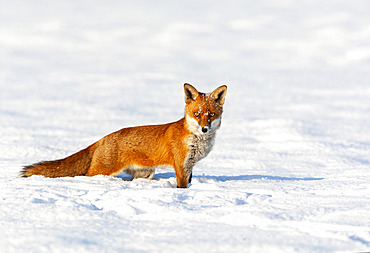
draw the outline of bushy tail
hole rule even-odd
[[[20,177],[28,177],[34,175],[41,175],[52,178],[59,177],[67,177],[82,176],[86,175],[91,164],[93,154],[95,150],[94,144],[87,148],[76,153],[66,158],[58,160],[52,161],[46,161],[37,163],[30,165],[24,167],[20,173]]]

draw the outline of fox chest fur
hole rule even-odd
[[[191,174],[193,166],[199,161],[208,155],[212,148],[214,143],[215,137],[215,132],[211,133],[210,133],[203,135],[201,135],[191,134],[187,137],[186,142],[188,146],[189,150],[186,157],[184,161],[184,165],[185,171],[188,176]]]

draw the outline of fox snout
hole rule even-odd
[[[210,115],[208,114],[210,113],[206,113],[206,114],[200,116],[199,122],[199,126],[201,130],[201,132],[205,134],[206,133],[207,133],[214,129],[212,129],[212,120]]]
[[[206,133],[210,131],[211,129],[211,119],[207,113],[207,115],[205,114],[203,115],[199,113],[197,119],[198,117],[198,122],[200,129],[200,130],[202,133]]]
[[[221,121],[221,115],[220,117],[213,119],[213,120],[209,118],[207,121],[207,124],[203,126],[201,126],[201,131],[205,134],[218,129],[220,127]]]

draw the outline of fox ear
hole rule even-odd
[[[224,103],[227,90],[227,86],[225,85],[219,87],[211,93],[211,95],[215,101],[216,102],[220,104],[221,105],[225,104]]]
[[[194,101],[199,95],[198,91],[191,85],[187,83],[185,83],[184,86],[185,100],[186,104],[188,104]]]

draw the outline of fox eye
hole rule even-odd
[[[200,113],[198,112],[194,112],[194,116],[199,117],[200,115]]]
[[[215,116],[215,113],[209,113],[210,116],[213,117]]]

